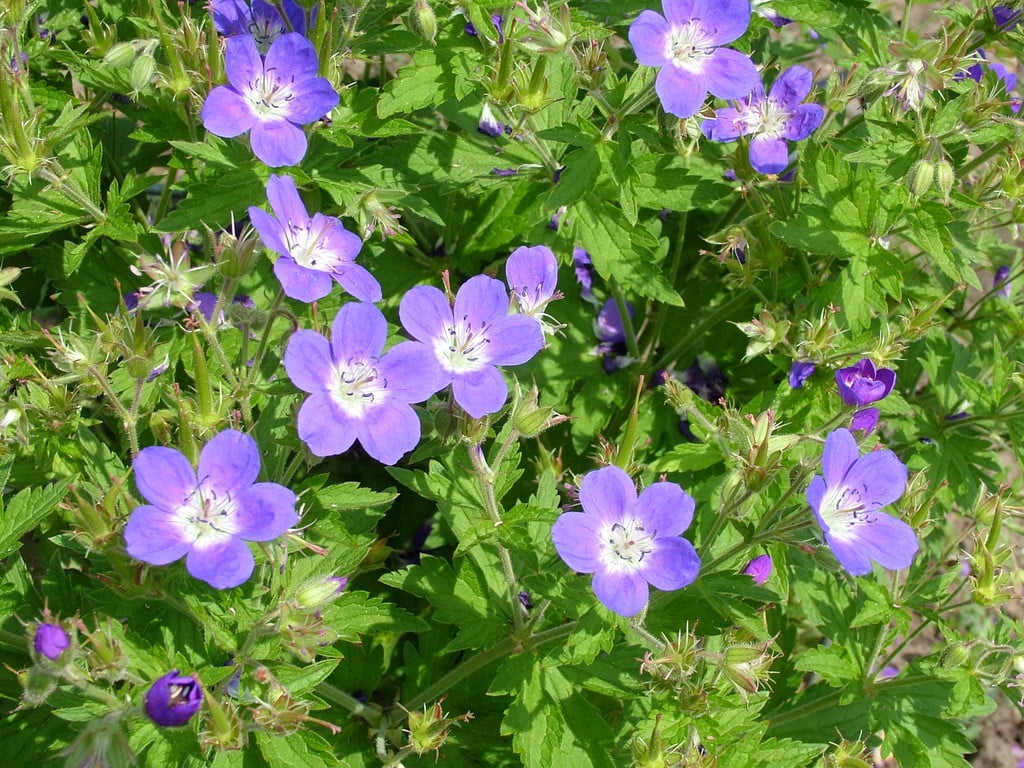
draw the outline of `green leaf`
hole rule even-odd
[[[16,494],[10,501],[0,520],[0,558],[6,557],[18,549],[21,537],[39,525],[56,507],[67,493],[67,482],[53,484],[40,488],[26,488]]]
[[[328,625],[341,635],[341,639],[357,643],[362,636],[371,636],[378,633],[389,633],[422,632],[429,629],[429,625],[400,607],[377,597],[372,598],[365,592],[346,592],[338,601],[325,610]]]
[[[338,762],[331,749],[330,745],[324,738],[309,730],[303,730],[286,736],[265,732],[256,732],[256,740],[260,751],[270,766],[301,766],[305,768],[336,768]]]

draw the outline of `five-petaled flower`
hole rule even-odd
[[[778,174],[785,170],[789,162],[787,141],[797,141],[807,138],[822,122],[825,113],[821,105],[800,103],[809,95],[813,80],[811,72],[802,66],[792,66],[782,72],[772,85],[767,96],[760,84],[737,103],[737,108],[718,109],[715,118],[703,122],[701,128],[705,136],[714,141],[729,142],[748,135],[752,136],[749,147],[749,160],[755,171],[768,174]]]
[[[274,41],[263,60],[252,37],[242,35],[228,38],[225,43],[225,70],[229,84],[216,87],[208,95],[200,113],[205,129],[218,136],[232,138],[251,130],[250,141],[255,156],[270,167],[294,165],[301,161],[307,151],[307,137],[300,126],[322,118],[338,104],[339,96],[327,79],[317,75],[319,65],[314,45],[298,33],[286,33]]]
[[[402,325],[411,336],[429,347],[434,355],[433,368],[437,369],[442,380],[441,387],[451,383],[455,401],[473,418],[481,418],[501,409],[507,398],[507,384],[496,366],[521,364],[531,359],[545,344],[541,325],[533,317],[509,314],[509,297],[502,282],[479,274],[460,286],[453,307],[439,289],[431,286],[415,286],[402,297],[399,310]]]
[[[335,281],[361,301],[378,302],[382,297],[381,287],[369,271],[354,262],[363,243],[359,236],[345,229],[339,219],[318,213],[310,218],[292,177],[271,175],[267,184],[267,195],[274,217],[257,207],[248,208],[250,219],[266,246],[281,255],[274,264],[274,270],[286,295],[299,301],[312,302],[328,295]]]
[[[544,310],[551,301],[561,297],[561,293],[556,293],[558,270],[557,260],[549,247],[541,245],[532,247],[522,246],[514,250],[506,262],[506,276],[510,291],[513,305],[519,313],[533,317],[543,324]]]
[[[152,565],[167,565],[185,556],[187,572],[216,588],[225,589],[240,585],[250,577],[254,568],[254,557],[245,541],[270,541],[282,535],[298,521],[295,493],[278,483],[255,482],[260,471],[260,454],[254,438],[234,430],[225,430],[211,439],[200,452],[197,472],[183,454],[171,448],[157,446],[144,448],[134,460],[133,467],[139,492],[150,503],[137,507],[128,520],[124,533],[128,555]]]
[[[301,407],[298,416],[298,434],[316,456],[337,455],[348,450],[357,439],[369,455],[385,464],[393,464],[417,445],[421,434],[419,418],[410,404],[425,400],[445,385],[431,350],[418,342],[402,342],[382,355],[388,331],[387,321],[379,309],[368,303],[350,303],[342,306],[333,321],[331,342],[312,330],[300,330],[292,335],[285,353],[284,363],[288,376],[298,388],[310,394]]]
[[[643,10],[631,26],[628,35],[639,62],[644,65],[661,68],[655,81],[655,90],[665,110],[681,119],[697,114],[709,92],[722,99],[736,99],[747,95],[759,84],[757,68],[746,54],[722,46],[737,39],[747,30],[752,8],[748,0],[663,0],[664,16],[650,10]]]
[[[211,0],[210,8],[216,30],[224,36],[248,35],[253,38],[260,53],[265,53],[278,38],[290,31],[305,35],[306,21],[304,9],[294,0],[283,0],[282,5],[286,18],[282,17],[280,10],[273,4],[264,0],[251,0],[250,4],[243,0]]]
[[[864,358],[854,365],[836,371],[835,378],[841,398],[845,405],[858,406],[865,406],[882,399],[889,395],[895,385],[896,375],[893,370],[886,368],[877,369],[869,358]]]
[[[858,446],[850,431],[842,427],[827,435],[822,461],[823,476],[815,476],[808,487],[807,498],[824,533],[825,539],[841,565],[852,575],[863,575],[871,572],[872,559],[891,570],[908,567],[919,547],[915,532],[908,524],[878,510],[902,497],[906,486],[907,468],[891,450],[879,450],[859,457]]]
[[[145,695],[144,708],[147,715],[156,724],[163,727],[175,727],[185,725],[200,708],[203,696],[202,688],[197,678],[180,674],[179,670],[174,669],[154,682]]]
[[[623,616],[634,616],[647,605],[649,593],[648,584],[665,591],[680,589],[696,580],[700,567],[700,559],[691,543],[679,536],[692,523],[695,501],[675,483],[657,482],[647,487],[638,497],[635,486],[627,473],[616,466],[607,466],[584,475],[578,495],[584,512],[565,512],[557,519],[552,530],[553,545],[564,562],[575,571],[594,575],[593,588],[598,599],[609,609]]]

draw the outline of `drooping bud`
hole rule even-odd
[[[917,162],[908,175],[907,181],[910,192],[916,197],[921,197],[925,195],[931,187],[935,176],[935,168],[934,164],[927,160],[921,160]]]
[[[33,640],[33,648],[37,654],[51,661],[56,661],[71,645],[70,637],[63,627],[55,623],[44,621],[37,626]]]
[[[935,182],[944,199],[948,201],[950,193],[955,183],[955,172],[951,163],[944,157],[937,162],[935,170]]]
[[[416,0],[414,7],[410,10],[409,21],[411,30],[432,45],[435,45],[438,28],[437,16],[427,0]]]
[[[136,54],[135,46],[128,42],[119,42],[109,48],[103,58],[103,63],[110,67],[118,69],[128,67],[134,61]]]
[[[155,681],[146,693],[144,707],[147,716],[157,725],[163,727],[176,727],[185,725],[196,713],[202,704],[203,696],[202,688],[197,678],[181,675],[177,669],[173,669],[167,674]]]
[[[743,573],[751,577],[756,585],[763,585],[767,580],[772,572],[773,562],[770,555],[764,554],[756,557],[751,560],[744,569]]]
[[[132,93],[136,95],[147,88],[150,84],[156,72],[157,67],[155,59],[151,53],[143,53],[136,58],[132,64],[129,76],[129,83],[132,89]]]

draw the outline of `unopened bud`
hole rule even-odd
[[[133,93],[139,93],[149,86],[156,72],[156,62],[153,56],[147,53],[142,53],[132,64],[129,77],[129,82],[132,88]]]
[[[947,200],[955,182],[955,172],[953,166],[946,158],[942,158],[937,164],[935,170],[936,184],[945,199]]]
[[[411,30],[431,44],[435,44],[438,27],[436,14],[427,0],[417,0],[410,13],[409,20]]]
[[[136,51],[133,45],[127,42],[119,42],[110,47],[103,58],[103,63],[113,68],[123,68],[129,66],[134,60],[136,55]]]
[[[424,707],[423,712],[415,711],[408,713],[408,729],[409,739],[408,746],[416,755],[422,755],[429,751],[438,752],[446,741],[451,727],[458,722],[465,722],[473,717],[472,713],[468,713],[453,718],[444,713],[442,707],[443,699],[430,707]]]
[[[775,657],[768,649],[768,644],[737,643],[727,647],[722,657],[722,672],[744,699],[748,693],[755,693],[769,682],[771,665]]]
[[[908,177],[909,188],[911,193],[916,197],[920,197],[926,194],[931,187],[935,176],[935,166],[930,162],[926,160],[920,160],[912,169]]]
[[[311,580],[300,586],[295,592],[295,603],[300,609],[309,610],[319,610],[332,603],[340,597],[348,583],[348,577],[331,576],[326,578]]]
[[[52,675],[37,667],[32,667],[25,671],[21,672],[17,675],[22,686],[22,694],[21,699],[23,706],[31,708],[39,706],[45,703],[50,694],[57,688],[58,680]]]

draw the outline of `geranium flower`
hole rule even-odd
[[[792,388],[802,388],[807,379],[816,371],[816,364],[810,361],[794,361],[791,368],[788,378],[789,384]]]
[[[762,554],[752,559],[743,570],[744,574],[750,576],[756,585],[763,585],[767,580],[772,572],[773,564],[771,556],[766,554]]]
[[[136,559],[154,565],[167,565],[185,556],[188,573],[218,589],[236,587],[251,577],[255,561],[246,541],[270,541],[282,535],[299,520],[295,511],[296,494],[275,482],[255,483],[260,469],[260,454],[254,438],[234,430],[226,430],[212,438],[200,452],[198,474],[183,454],[168,447],[146,447],[135,457],[133,467],[139,492],[149,504],[137,507],[131,514],[124,532],[127,553]]]
[[[609,298],[602,306],[594,323],[594,331],[600,342],[596,350],[602,357],[602,367],[605,373],[610,374],[619,368],[632,362],[632,358],[628,356],[625,327],[616,302],[614,298]],[[626,302],[627,311],[630,318],[634,318],[635,310],[631,302]]]
[[[265,60],[261,58],[255,41],[247,35],[231,37],[225,41],[225,70],[229,84],[215,87],[209,94],[201,110],[200,116],[207,130],[220,137],[232,138],[251,130],[250,143],[257,158],[271,167],[293,165],[301,161],[307,150],[306,135],[300,126],[315,121],[330,112],[339,103],[339,96],[327,79],[317,76],[318,62],[314,45],[299,33],[287,33],[278,38],[269,48]]]
[[[44,621],[37,626],[33,639],[33,646],[35,651],[42,656],[52,661],[57,660],[60,656],[71,644],[70,637],[63,627],[58,624]]]
[[[851,419],[850,426],[850,431],[862,431],[866,434],[870,434],[876,428],[880,415],[880,409],[871,407],[859,410],[854,413]]]
[[[369,455],[385,464],[393,464],[416,446],[420,437],[420,421],[410,403],[422,402],[445,385],[430,349],[416,342],[400,343],[382,355],[388,331],[387,320],[373,304],[350,303],[342,306],[333,320],[331,342],[315,331],[301,330],[292,335],[284,356],[285,370],[296,387],[310,394],[301,406],[298,416],[298,435],[316,456],[326,456],[344,453],[358,440]]]
[[[144,704],[145,712],[155,724],[165,727],[176,727],[185,725],[200,708],[203,696],[202,687],[196,677],[181,675],[178,670],[174,669],[154,682],[146,694]]]
[[[836,381],[842,401],[847,405],[858,406],[868,405],[884,398],[892,391],[896,380],[896,372],[887,368],[876,369],[870,358],[864,358],[853,366],[837,370],[835,376]]]
[[[999,266],[994,274],[993,281],[993,288],[997,290],[998,295],[1009,298],[1012,290],[1012,285],[1009,279],[1011,272],[1011,267],[1005,264]]]
[[[691,543],[679,536],[691,523],[695,506],[694,500],[675,483],[659,482],[649,486],[638,496],[630,476],[618,467],[608,466],[584,475],[578,495],[584,512],[566,512],[557,519],[552,530],[553,545],[564,562],[575,571],[594,575],[593,588],[598,599],[609,609],[623,616],[634,616],[648,604],[648,584],[665,591],[680,589],[696,580],[700,567],[700,559]]]
[[[417,286],[408,291],[401,300],[399,314],[402,324],[408,333],[433,351],[434,365],[439,371],[442,387],[451,382],[454,400],[474,419],[499,411],[507,399],[507,384],[496,366],[521,364],[531,359],[545,344],[540,324],[530,316],[509,314],[509,298],[503,283],[484,275],[478,275],[465,282],[458,291],[453,308],[441,291],[433,286]]]
[[[308,303],[328,296],[335,281],[358,300],[374,302],[383,298],[380,285],[370,272],[354,262],[363,244],[359,236],[345,229],[339,219],[325,216],[319,212],[310,217],[291,176],[270,175],[267,185],[267,197],[276,218],[259,208],[251,207],[247,210],[252,223],[266,246],[281,255],[274,264],[274,271],[288,297]]]
[[[720,47],[739,38],[746,30],[750,22],[751,6],[748,0],[663,0],[664,17],[651,10],[643,10],[629,29],[628,37],[640,64],[661,68],[655,81],[655,90],[665,110],[679,118],[687,118],[698,112],[705,100],[708,92],[722,99],[737,99],[750,93],[759,83],[757,69],[748,56],[733,49]]]
[[[558,264],[553,252],[545,245],[530,247],[522,246],[514,250],[506,262],[506,276],[514,307],[520,313],[542,321],[546,307],[551,301],[561,297],[557,290]]]
[[[863,575],[871,572],[872,559],[891,571],[908,567],[919,547],[915,532],[909,525],[878,510],[902,497],[906,486],[907,469],[891,450],[874,451],[860,457],[855,439],[847,429],[841,428],[829,434],[826,440],[822,461],[823,477],[816,475],[808,487],[807,498],[824,533],[825,539],[841,565],[852,575]]]
[[[253,38],[260,53],[266,53],[269,48],[278,38],[287,33],[292,32],[304,35],[306,31],[306,22],[305,13],[295,0],[283,0],[282,5],[286,18],[282,18],[280,10],[272,4],[263,0],[252,0],[250,4],[242,0],[211,0],[210,9],[216,30],[227,38],[239,35],[247,35]]]
[[[703,121],[701,129],[705,136],[714,141],[727,142],[736,140],[741,136],[751,135],[749,155],[751,166],[760,173],[778,174],[785,170],[789,162],[788,142],[806,139],[820,126],[825,112],[819,104],[800,104],[810,92],[813,81],[812,72],[801,66],[792,66],[782,72],[772,85],[767,97],[759,82],[752,92],[738,102],[738,108],[717,109],[715,118]]]

